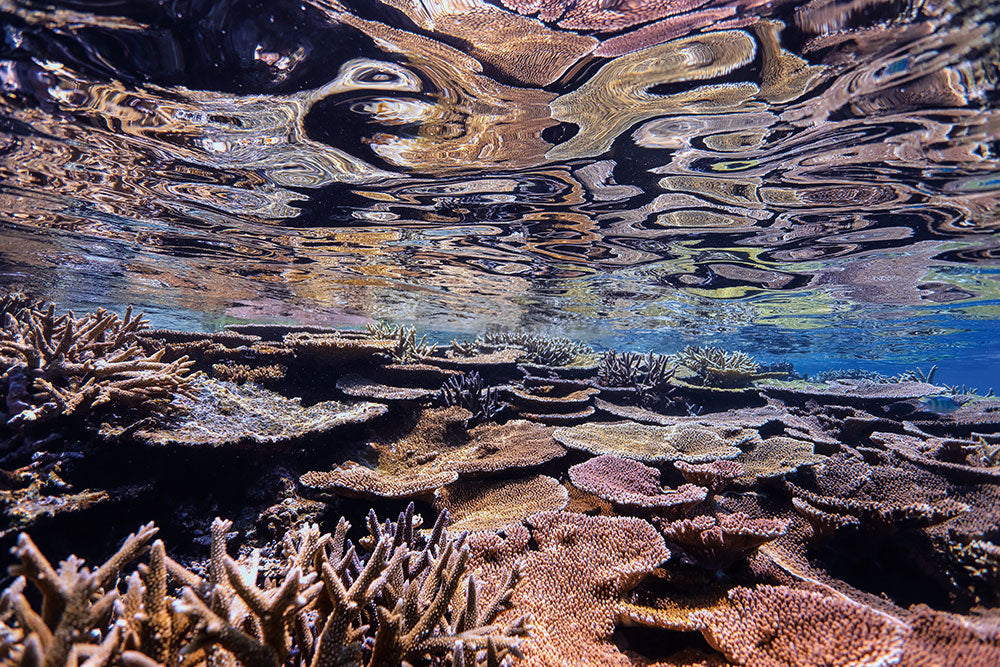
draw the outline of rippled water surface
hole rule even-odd
[[[890,372],[939,362],[943,380],[987,386],[1000,371],[998,253],[1000,201],[997,7],[986,0],[954,2],[691,0],[392,0],[370,1],[100,0],[54,3],[0,0],[3,43],[0,59],[0,281],[73,307],[134,303],[160,326],[209,329],[243,320],[351,325],[380,318],[448,335],[502,325],[573,336],[603,346],[675,350],[695,341],[748,349],[762,359],[789,358],[801,369],[856,365]]]

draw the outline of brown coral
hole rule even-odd
[[[371,443],[370,450],[375,459],[375,465],[370,467],[350,461],[332,471],[308,473],[299,479],[307,489],[364,497],[405,497],[425,494],[435,488],[454,481],[459,474],[482,475],[537,466],[563,455],[566,451],[552,438],[552,429],[521,420],[513,420],[503,424],[484,424],[468,429],[471,413],[460,407],[424,409],[414,424],[400,436]]]
[[[735,459],[744,469],[743,475],[735,480],[740,485],[752,485],[761,480],[778,478],[803,467],[822,462],[826,457],[815,452],[815,447],[811,442],[783,436],[773,436],[756,441]]]
[[[25,535],[21,537],[15,554],[21,560],[14,573],[21,575],[0,597],[0,629],[4,638],[0,656],[20,664],[73,665],[86,656],[88,665],[123,664],[137,666],[188,664],[242,664],[251,667],[279,667],[296,654],[303,664],[386,665],[448,655],[475,663],[481,659],[497,665],[506,655],[519,656],[520,636],[526,632],[526,618],[514,614],[506,625],[494,622],[507,605],[516,575],[494,589],[492,597],[480,596],[480,583],[468,572],[470,549],[448,535],[443,515],[425,540],[419,539],[412,504],[397,521],[380,524],[373,514],[368,521],[370,553],[364,561],[346,537],[350,525],[342,519],[333,535],[321,534],[316,526],[305,526],[284,536],[276,577],[262,577],[259,551],[235,560],[227,556],[226,535],[233,524],[216,518],[212,526],[211,558],[204,578],[168,558],[161,541],[152,544],[149,561],[127,579],[127,591],[119,598],[114,586],[123,567],[145,551],[156,530],[151,524],[128,538],[118,553],[96,570],[88,570],[73,556],[54,569]],[[41,611],[33,610],[24,594],[27,579],[43,594]],[[169,579],[184,588],[177,597],[171,594]]]
[[[612,639],[618,608],[628,593],[670,555],[653,526],[638,518],[591,517],[563,512],[544,512],[529,518],[537,550],[527,550],[527,541],[515,537],[513,542],[484,538],[476,547],[492,554],[484,558],[499,563],[491,568],[502,576],[505,563],[516,564],[521,575],[511,598],[512,609],[500,615],[499,622],[507,621],[516,614],[530,613],[533,619],[532,633],[521,646],[525,656],[524,664],[534,667],[581,664],[630,665],[630,660],[614,646]],[[482,563],[484,555],[475,558]]]
[[[672,464],[682,475],[687,482],[707,489],[709,497],[716,495],[729,486],[731,482],[743,476],[745,471],[739,462],[728,460],[718,460],[699,464],[683,461],[676,461]]]
[[[885,615],[845,599],[787,587],[766,585],[753,588],[735,588],[728,593],[727,603],[718,609],[698,614],[702,633],[711,645],[737,664],[763,667],[823,665],[889,665],[899,660],[904,640],[904,626]]]
[[[575,487],[604,499],[621,508],[663,511],[682,513],[687,509],[704,501],[706,497],[706,489],[686,483],[676,490],[666,490],[660,485],[660,471],[634,460],[610,455],[602,455],[571,467],[568,474]]]

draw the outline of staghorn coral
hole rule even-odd
[[[0,292],[0,322],[5,322],[7,313],[18,319],[22,318],[30,311],[35,311],[42,312],[47,311],[50,305],[49,303],[29,296],[25,291],[18,290]]]
[[[472,418],[476,423],[492,421],[504,409],[505,405],[498,397],[498,390],[494,387],[488,387],[484,382],[478,372],[473,371],[458,377],[453,377],[446,380],[439,391],[438,398],[443,405],[450,407],[457,406],[467,410],[472,414]]]
[[[425,334],[418,340],[416,336],[416,331],[414,327],[405,327],[401,325],[393,327],[384,323],[368,324],[368,336],[372,338],[389,344],[387,352],[395,363],[410,363],[419,361],[421,358],[431,356],[437,348],[436,344],[427,342]]]
[[[313,471],[300,477],[300,483],[308,490],[318,493],[330,493],[367,498],[390,497],[396,498],[426,495],[436,488],[455,481],[459,474],[472,475],[490,474],[537,466],[564,455],[565,451],[552,437],[552,429],[522,420],[513,420],[503,424],[484,424],[469,428],[470,412],[458,407],[423,409],[416,421],[396,437],[389,436],[370,444],[370,452],[375,460],[372,466],[349,461],[330,471]]]
[[[365,423],[386,413],[386,405],[368,402],[346,403],[330,400],[303,408],[299,399],[290,399],[253,384],[238,385],[201,376],[190,384],[187,395],[177,397],[170,403],[170,414],[155,419],[142,421],[124,428],[105,427],[101,434],[106,438],[126,436],[148,444],[202,447],[259,447],[268,448],[286,445],[301,438],[327,433],[341,427]]]
[[[506,656],[516,657],[528,624],[522,615],[505,624],[494,622],[507,605],[516,573],[489,598],[480,595],[480,585],[468,569],[469,551],[462,536],[453,539],[446,530],[447,514],[442,514],[425,540],[414,529],[420,523],[411,506],[394,522],[379,523],[373,513],[368,516],[367,559],[346,538],[350,524],[342,518],[334,534],[321,534],[314,524],[284,534],[274,577],[261,577],[261,555],[257,550],[235,561],[226,554],[226,535],[233,524],[217,518],[212,525],[211,557],[203,578],[167,557],[161,540],[148,545],[157,530],[150,524],[128,538],[117,554],[96,570],[81,569],[81,561],[71,556],[56,571],[23,534],[15,554],[22,560],[13,573],[20,576],[0,597],[0,631],[4,632],[6,657],[23,664],[63,665],[88,657],[87,665],[123,664],[144,667],[156,665],[245,665],[249,667],[278,667],[282,665],[391,665],[436,656],[459,655],[469,664],[497,664]],[[128,577],[126,589],[120,596],[115,587],[122,568],[149,548],[149,561]],[[41,611],[32,609],[23,592],[29,580],[43,593]],[[181,588],[179,594],[172,593],[171,583]]]
[[[435,495],[435,507],[441,511],[447,511],[452,520],[448,527],[453,530],[478,531],[491,531],[522,522],[535,512],[563,510],[568,501],[568,492],[556,479],[543,475],[536,475],[525,479],[473,482],[458,482],[439,488]]]
[[[8,425],[21,428],[60,417],[83,417],[110,412],[121,413],[130,410],[145,412],[162,411],[172,398],[189,390],[189,361],[183,357],[171,362],[162,362],[163,350],[147,355],[136,342],[136,335],[148,325],[141,315],[133,317],[129,307],[123,317],[101,309],[78,318],[72,312],[59,316],[55,316],[54,305],[45,311],[22,310],[19,318],[8,312],[0,333],[0,392],[5,400],[1,415]]]
[[[617,507],[629,510],[650,510],[680,514],[706,500],[706,490],[688,483],[675,490],[666,490],[660,485],[660,472],[635,460],[609,455],[603,455],[570,467],[568,474],[573,485],[586,492],[607,500]]]
[[[653,519],[669,543],[678,545],[699,565],[723,568],[743,558],[763,544],[775,540],[787,532],[790,522],[782,519],[752,519],[742,512],[725,515],[711,516],[705,515],[670,522],[662,519]]]
[[[588,363],[593,359],[594,353],[593,349],[582,343],[566,338],[511,331],[491,330],[478,337],[473,344],[481,351],[490,351],[507,348],[515,348],[523,350],[526,354],[525,361],[533,365],[555,367],[578,365]]]
[[[725,388],[746,386],[760,379],[779,377],[784,377],[786,373],[773,373],[763,372],[751,356],[743,352],[728,352],[720,348],[710,347],[688,346],[677,355],[677,361],[695,374],[697,380],[700,384]]]
[[[646,462],[665,462],[679,460],[694,462],[736,458],[741,452],[740,446],[757,437],[755,432],[745,429],[719,428],[694,422],[681,422],[668,426],[660,426],[641,424],[636,422],[586,423],[570,427],[559,427],[554,433],[554,438],[567,447],[586,451],[596,455],[607,454],[618,455]]]
[[[598,382],[605,387],[634,387],[642,394],[662,387],[672,378],[675,367],[670,356],[656,354],[651,351],[645,355],[629,351],[621,352],[609,350],[602,354],[598,374]]]

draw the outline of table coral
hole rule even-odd
[[[524,521],[528,516],[537,512],[562,510],[568,502],[568,491],[555,479],[542,474],[523,479],[496,481],[460,481],[440,488],[435,495],[435,507],[448,512],[452,519],[449,529],[456,531],[476,531],[493,530]]]
[[[603,455],[570,467],[568,475],[575,487],[609,501],[617,507],[632,510],[651,510],[681,514],[686,510],[704,501],[706,497],[706,489],[688,483],[675,490],[667,490],[660,485],[660,471],[632,459],[609,455]]]
[[[710,644],[736,664],[762,667],[828,665],[852,665],[873,667],[892,664],[900,659],[905,633],[905,626],[887,616],[843,598],[782,586],[763,585],[752,589],[739,587],[729,591],[726,604],[721,608],[697,614],[701,631]]]
[[[691,463],[684,461],[676,461],[672,464],[682,475],[687,483],[706,488],[709,499],[721,492],[729,486],[731,482],[744,475],[744,468],[738,461],[724,460],[718,460],[705,463]]]
[[[800,469],[823,461],[826,457],[815,452],[815,447],[811,442],[783,436],[773,436],[755,441],[735,459],[744,469],[743,475],[734,481],[738,484],[744,486],[752,485],[764,479],[774,479]]]
[[[471,413],[460,407],[424,409],[414,424],[396,437],[386,437],[371,444],[370,450],[375,460],[371,466],[350,461],[334,470],[308,473],[300,479],[305,488],[362,497],[402,497],[421,495],[455,480],[459,474],[470,475],[491,474],[537,466],[564,455],[565,451],[552,437],[552,428],[521,420],[513,420],[503,424],[484,424],[469,428]]]
[[[749,554],[763,544],[774,540],[785,534],[790,522],[780,519],[752,519],[742,512],[725,515],[711,516],[705,515],[670,522],[662,519],[654,520],[669,543],[678,545],[698,564],[713,567],[725,567]]]
[[[647,462],[665,462],[679,460],[694,462],[736,458],[741,452],[740,445],[749,441],[757,435],[749,430],[720,429],[698,423],[682,422],[667,426],[648,425],[635,422],[589,423],[555,429],[554,437],[565,446],[598,455],[605,454],[619,455]]]
[[[563,512],[543,512],[528,519],[537,549],[530,549],[526,541],[514,539],[514,544],[483,538],[475,548],[493,554],[485,558],[516,564],[520,577],[514,588],[510,609],[499,616],[497,621],[506,622],[517,614],[531,613],[532,633],[521,646],[525,659],[522,664],[533,667],[583,664],[630,665],[631,661],[612,642],[618,608],[627,594],[641,581],[652,574],[670,554],[654,527],[647,522],[636,518],[591,517]],[[484,556],[474,554],[473,562],[481,562]],[[500,577],[505,569],[499,566],[496,570]]]
[[[171,414],[150,423],[143,423],[125,432],[131,437],[150,444],[202,447],[236,446],[247,447],[279,447],[308,436],[325,434],[343,426],[363,424],[386,413],[387,409],[383,404],[366,402],[350,403],[327,401],[303,408],[299,399],[290,399],[253,384],[238,385],[203,377],[192,383],[187,396],[176,397],[171,404]],[[105,437],[122,435],[121,429],[105,429]]]

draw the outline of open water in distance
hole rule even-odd
[[[486,0],[255,1],[213,0],[0,1],[0,283],[78,309],[134,304],[161,327],[213,330],[229,322],[268,321],[357,326],[376,318],[411,325],[443,338],[500,326],[574,337],[598,346],[670,352],[694,343],[746,350],[762,361],[790,360],[801,372],[857,366],[889,373],[939,363],[938,380],[987,388],[1000,378],[998,248],[1000,201],[997,4],[988,2],[710,0],[649,2]]]

